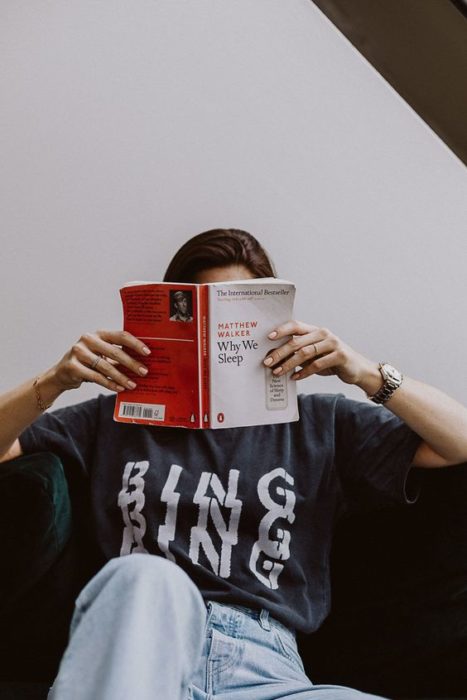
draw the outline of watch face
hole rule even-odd
[[[381,369],[385,378],[396,382],[397,383],[401,381],[402,374],[395,368],[388,363],[382,365]]]

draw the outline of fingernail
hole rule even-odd
[[[277,335],[277,331],[272,331],[272,332],[268,334],[268,337],[272,339],[276,337]]]
[[[278,375],[278,374],[282,373],[283,370],[282,367],[278,367],[280,368],[277,368],[273,370],[273,374]]]
[[[130,380],[127,382],[127,386],[131,389],[135,389],[137,385],[136,384],[136,383]]]
[[[147,375],[148,371],[148,369],[144,367],[140,366],[138,369],[140,375],[144,376]]]
[[[151,354],[151,350],[147,347],[145,347],[147,346],[143,347],[143,353],[147,355]]]
[[[267,365],[267,366],[272,364],[273,362],[273,358],[271,357],[269,357],[264,360],[264,364]]]
[[[125,390],[125,387],[124,387],[120,385],[116,385],[116,388],[117,392],[121,392]]]

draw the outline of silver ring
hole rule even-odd
[[[98,355],[93,362],[91,366],[91,370],[95,370],[102,359],[102,355]]]
[[[312,343],[312,344],[314,348],[316,356],[317,355],[319,354],[317,347],[318,346],[314,343]]]

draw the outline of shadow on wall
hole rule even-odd
[[[320,9],[462,161],[467,165],[467,89],[467,0],[454,0],[442,2],[438,0],[392,0],[388,2],[376,2],[368,0],[312,0]]]

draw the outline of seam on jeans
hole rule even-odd
[[[232,638],[218,630],[213,630],[219,634],[228,639],[230,644],[233,648],[231,653],[226,661],[216,660],[215,658],[210,660],[211,667],[214,668],[218,672],[222,672],[226,671],[236,664],[242,642],[242,640],[237,638]],[[216,642],[215,635],[213,635],[212,640],[210,654],[212,653],[213,646],[215,647]]]
[[[298,652],[292,649],[288,649],[283,639],[277,626],[272,626],[274,637],[277,642],[281,652],[288,660],[300,669],[300,671],[304,672],[303,662]]]

